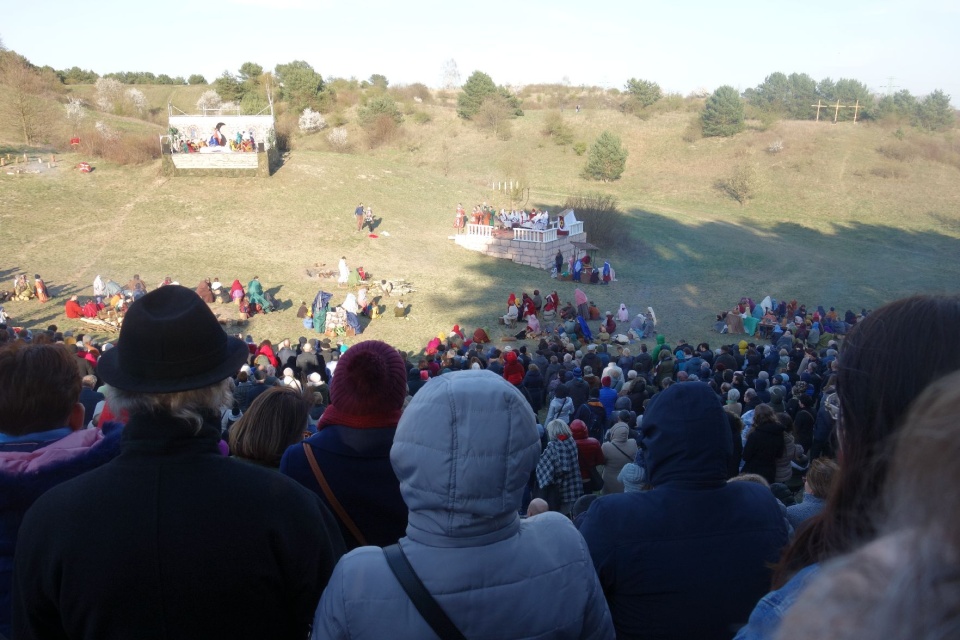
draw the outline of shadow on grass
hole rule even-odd
[[[744,295],[760,301],[767,294],[777,299],[796,300],[810,308],[834,306],[841,314],[846,310],[872,309],[893,300],[918,293],[955,294],[960,276],[960,239],[933,231],[916,231],[875,224],[826,222],[814,228],[777,218],[760,224],[743,219],[686,221],[638,209],[628,211],[629,226],[622,232],[630,238],[626,249],[597,251],[597,261],[610,260],[618,279],[607,288],[582,283],[579,287],[603,309],[615,310],[622,301],[633,313],[653,305],[660,321],[658,329],[671,339],[682,338],[717,341],[720,337],[711,331],[716,314],[733,306]],[[574,300],[575,283],[553,280],[547,271],[523,267],[501,259],[481,257],[452,272],[448,288],[420,293],[428,307],[443,308],[456,299],[460,324],[466,333],[483,326],[495,342],[508,334],[495,320],[504,312],[509,294],[557,291],[563,303]]]

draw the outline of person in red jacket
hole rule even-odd
[[[503,376],[507,381],[515,386],[519,386],[523,381],[525,373],[523,365],[519,362],[517,352],[513,350],[505,352],[503,358],[504,362],[503,371]]]
[[[602,489],[602,481],[600,486],[596,486],[591,479],[591,472],[597,465],[603,465],[605,461],[600,442],[595,438],[589,436],[586,424],[582,420],[576,419],[570,423],[570,429],[578,448],[578,461],[585,495]]]

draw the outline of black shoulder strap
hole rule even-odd
[[[412,567],[399,544],[395,544],[383,548],[383,552],[390,568],[417,610],[441,640],[467,640],[464,636],[449,618],[423,584]]]

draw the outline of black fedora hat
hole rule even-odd
[[[121,390],[149,393],[168,393],[203,388],[230,377],[246,362],[249,352],[244,342],[225,333],[207,304],[192,290],[178,285],[167,285],[148,293],[132,304],[125,316],[116,347],[104,353],[98,364],[98,373],[106,383]]]

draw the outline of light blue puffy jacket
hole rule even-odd
[[[511,385],[490,371],[462,371],[431,379],[416,395],[399,422],[390,458],[400,482],[402,496],[410,510],[406,537],[399,541],[418,576],[461,632],[470,640],[520,638],[615,638],[611,618],[585,542],[569,520],[552,512],[521,520],[517,514],[524,488],[538,459],[540,447],[535,418],[525,398]],[[316,611],[312,638],[428,639],[436,637],[396,580],[378,547],[361,547],[341,558]]]

